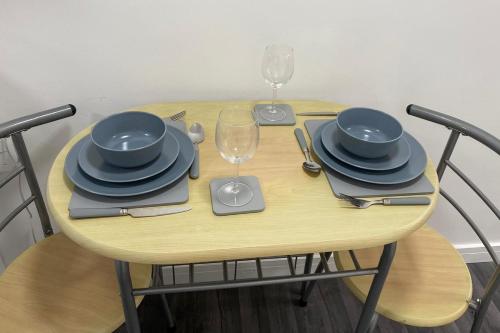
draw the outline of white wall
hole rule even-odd
[[[271,92],[260,76],[260,60],[264,46],[272,42],[283,42],[294,46],[296,51],[296,71],[292,80],[279,94],[284,98],[325,99],[352,105],[376,107],[395,115],[425,146],[436,162],[448,132],[443,128],[406,115],[403,108],[410,103],[418,103],[472,122],[498,136],[500,127],[500,110],[497,97],[500,90],[500,41],[498,37],[500,2],[494,0],[473,2],[462,0],[418,1],[310,1],[272,0],[236,1],[223,0],[143,1],[122,0],[104,1],[0,1],[0,121],[66,103],[74,103],[80,111],[73,119],[33,130],[26,137],[43,188],[48,170],[57,152],[72,135],[100,117],[136,105],[159,101],[227,99],[259,99],[268,97]],[[500,202],[499,162],[498,156],[463,137],[454,159],[466,171],[476,174],[473,178],[495,202]],[[477,240],[447,205],[441,204],[431,222],[459,247],[475,246]],[[463,191],[456,178],[448,177],[444,183],[446,187],[459,192],[459,201],[472,208],[472,215],[480,220],[485,231],[495,242],[500,242],[500,226],[497,219]],[[6,262],[31,241],[27,215],[22,213],[17,224],[0,237],[0,247]],[[14,188],[0,194],[1,215],[19,201]],[[12,234],[22,237],[22,242],[12,242]]]

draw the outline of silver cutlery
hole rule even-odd
[[[307,160],[303,162],[302,166],[304,170],[309,171],[315,173],[319,173],[321,170],[321,166],[317,163],[313,161],[312,160],[308,146],[303,132],[301,128],[296,128],[294,131],[296,137],[298,141],[300,147],[306,159]]]
[[[367,200],[356,198],[339,192],[339,199],[345,200],[349,202],[353,205],[359,208],[367,208],[373,205],[395,206],[406,205],[430,205],[430,199],[426,197],[410,197],[390,198],[386,198],[375,200]]]
[[[199,123],[196,122],[191,125],[188,132],[188,135],[192,142],[194,146],[195,150],[195,157],[192,165],[190,169],[189,174],[190,178],[195,179],[199,178],[199,149],[198,144],[204,141],[205,136],[203,126]]]
[[[295,115],[302,116],[337,116],[338,114],[338,112],[322,111],[324,112],[304,112],[298,113]]]
[[[70,210],[70,217],[75,219],[82,218],[108,217],[123,216],[129,215],[135,218],[142,217],[149,217],[156,216],[169,215],[183,212],[191,210],[191,206],[159,206],[155,207],[128,208],[74,208]]]
[[[171,116],[169,116],[169,119],[173,121],[181,120],[186,114],[186,111],[184,110],[182,111],[177,113]]]

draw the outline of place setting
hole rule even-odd
[[[71,148],[65,160],[64,171],[69,180],[75,185],[68,209],[71,218],[85,218],[109,216],[131,215],[135,217],[173,214],[190,210],[190,206],[177,206],[188,201],[188,177],[197,178],[199,173],[199,158],[197,145],[203,141],[203,127],[199,124],[194,124],[188,131],[183,120],[186,111],[180,112],[164,120],[147,112],[132,111],[115,114],[100,121],[93,127],[90,134],[84,137]]]
[[[386,199],[376,202],[360,199],[360,197],[370,197],[420,195],[433,193],[435,189],[424,174],[427,163],[427,157],[425,151],[421,145],[412,135],[405,131],[396,119],[384,112],[367,108],[351,108],[338,113],[336,119],[310,119],[303,122],[310,138],[312,150],[319,161],[321,165],[311,160],[301,128],[295,130],[299,145],[307,158],[302,167],[309,172],[316,173],[322,169],[325,173],[332,191],[337,198],[348,201],[354,206],[360,208],[366,208],[373,204],[394,205],[425,205],[431,203],[427,197],[411,197]]]

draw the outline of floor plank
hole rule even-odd
[[[355,328],[363,305],[353,296],[340,280],[324,280],[318,282],[311,295],[307,307],[300,307],[297,303],[301,284],[289,284],[269,286],[169,295],[169,301],[176,320],[176,333],[227,333],[277,333],[281,332],[290,333],[345,333],[352,332]],[[454,333],[469,332],[472,321],[472,314],[468,311],[458,320],[450,325],[434,328],[419,328],[403,325],[383,317],[379,318],[376,333]],[[167,324],[162,311],[160,296],[147,296],[139,308],[142,331],[146,333],[167,332]],[[483,292],[485,284],[494,267],[492,263],[469,264],[474,287],[474,295],[479,296]],[[488,311],[482,332],[487,333],[500,332],[500,290],[496,295]],[[127,328],[123,325],[114,333],[125,333]]]

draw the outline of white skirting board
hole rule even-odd
[[[209,264],[196,265],[194,275],[195,282],[204,282],[222,280],[223,276],[222,269],[222,264],[216,263],[207,263]],[[467,244],[456,246],[457,250],[463,255],[465,261],[469,263],[491,261],[486,249],[480,244]],[[267,277],[272,276],[286,275],[289,274],[289,268],[287,260],[282,258],[262,260],[263,275]],[[256,270],[255,261],[249,260],[247,261],[238,261],[237,268],[237,279],[256,278]],[[183,265],[175,268],[175,275],[176,283],[187,283],[189,280],[189,265]],[[163,271],[167,285],[173,282],[172,267],[164,267]],[[234,261],[228,261],[228,271],[229,279],[234,279]],[[304,257],[298,257],[296,272],[302,272],[304,267]],[[500,257],[500,244],[494,242],[493,248]],[[313,262],[313,271],[319,261],[319,256],[316,255]],[[329,261],[331,271],[335,270],[332,257]]]

